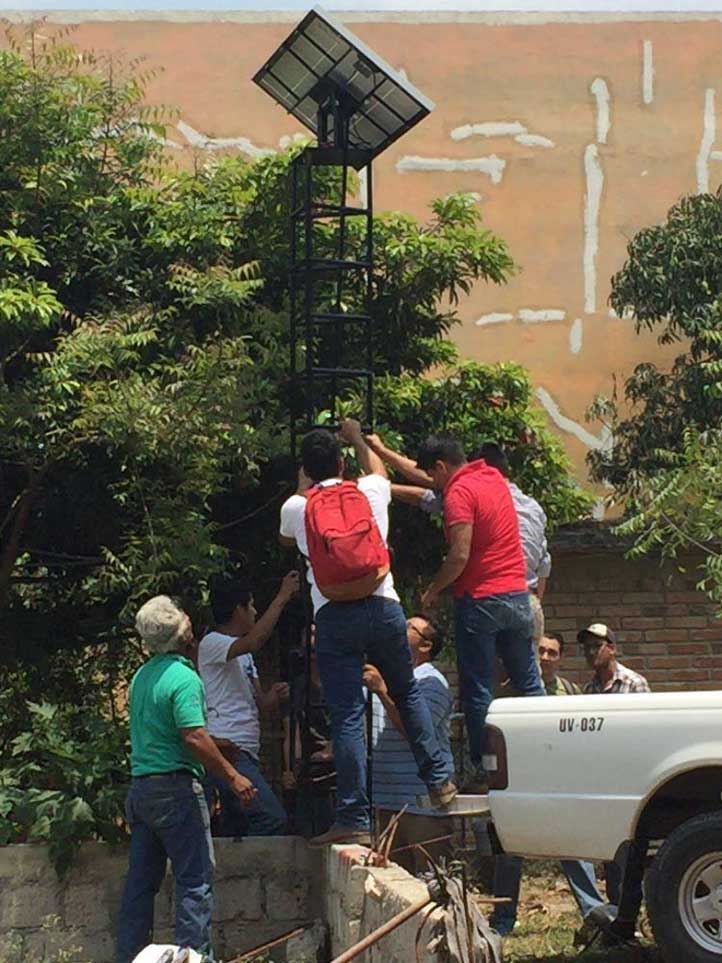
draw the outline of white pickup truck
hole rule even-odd
[[[722,963],[722,691],[654,694],[606,695],[494,700],[488,717],[489,735],[485,761],[490,774],[489,800],[493,833],[504,852],[526,856],[612,860],[621,844],[641,833],[660,844],[646,877],[646,902],[657,945],[670,963]]]

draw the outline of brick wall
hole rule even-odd
[[[555,546],[553,572],[543,601],[547,627],[563,633],[568,644],[562,674],[578,682],[586,682],[590,673],[578,652],[576,633],[591,622],[604,622],[617,634],[621,662],[647,677],[653,690],[722,689],[722,620],[716,617],[720,609],[694,588],[699,577],[699,558],[691,557],[663,563],[659,559],[627,560],[621,547],[570,548],[562,544]]]

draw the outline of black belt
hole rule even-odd
[[[172,777],[173,778],[181,776],[195,778],[195,774],[189,770],[180,769],[167,772],[147,774],[131,777],[135,779],[156,779]]]

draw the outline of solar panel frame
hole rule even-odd
[[[378,155],[430,113],[435,104],[340,23],[319,7],[314,7],[256,73],[252,80],[318,137],[319,100],[315,98],[332,89],[350,98],[348,133],[348,148],[367,151],[370,159]]]

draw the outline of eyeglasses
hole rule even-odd
[[[423,640],[430,643],[434,641],[433,637],[426,634],[420,630],[409,620],[407,620],[407,629],[411,629],[413,631]]]

